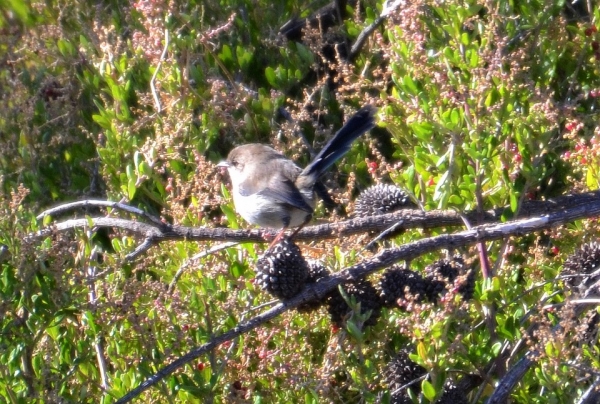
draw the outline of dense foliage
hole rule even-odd
[[[120,200],[174,224],[201,227],[248,227],[235,213],[229,192],[215,165],[233,146],[253,141],[270,143],[303,166],[354,110],[368,103],[378,106],[378,127],[357,142],[324,180],[341,207],[330,211],[320,207],[316,218],[334,221],[351,213],[356,196],[373,183],[391,183],[403,188],[419,208],[469,212],[505,207],[503,220],[518,215],[524,202],[597,189],[600,181],[600,33],[596,29],[600,13],[594,2],[536,1],[412,1],[393,8],[356,53],[352,47],[366,27],[376,22],[384,7],[381,1],[344,2],[331,24],[312,18],[300,35],[278,32],[290,18],[300,22],[326,3],[283,1],[48,0],[44,2],[0,1],[0,401],[16,403],[47,402],[114,402],[174,359],[259,313],[272,298],[255,284],[254,264],[267,245],[246,243],[205,254],[218,243],[162,242],[131,263],[122,259],[142,241],[124,230],[85,228],[38,238],[31,236],[43,227],[73,217],[115,216],[115,211],[95,208],[38,221],[35,216],[52,205],[82,199]],[[399,351],[428,375],[410,395],[415,402],[433,402],[467,373],[483,380],[463,398],[475,403],[489,397],[498,381],[530,348],[536,350],[536,363],[512,392],[511,400],[521,403],[571,402],[594,383],[600,370],[598,337],[587,328],[595,309],[581,316],[555,311],[578,290],[560,279],[563,261],[581,245],[598,239],[598,221],[592,218],[552,230],[426,255],[406,265],[426,276],[433,262],[459,253],[476,276],[472,299],[468,300],[451,284],[442,298],[385,308],[375,322],[344,292],[352,308],[341,327],[332,323],[325,307],[308,313],[291,310],[253,331],[220,346],[142,394],[143,402],[391,402],[394,386],[384,375]],[[300,243],[302,253],[335,272],[374,253],[363,248],[373,235]],[[400,231],[379,249],[457,230],[451,228]],[[599,265],[585,254],[583,262]]]

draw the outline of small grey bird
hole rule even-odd
[[[263,227],[282,229],[273,241],[271,247],[277,243],[288,228],[298,227],[293,236],[307,223],[311,220],[316,202],[315,185],[322,174],[349,150],[354,140],[375,126],[374,119],[375,109],[370,106],[362,108],[350,118],[342,128],[337,132],[308,166],[302,170],[291,160],[267,145],[259,144],[248,144],[237,147],[232,150],[225,161],[220,162],[217,166],[227,168],[232,182],[232,193],[236,211],[248,222]]]

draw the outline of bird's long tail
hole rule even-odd
[[[374,118],[375,110],[372,106],[365,106],[355,113],[324,147],[311,163],[304,169],[301,175],[316,181],[322,173],[332,165],[349,150],[353,141],[366,132],[375,126]]]

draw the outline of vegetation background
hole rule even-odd
[[[357,143],[325,180],[341,207],[332,213],[320,207],[316,216],[333,222],[351,213],[356,196],[372,183],[392,183],[406,190],[421,208],[466,211],[506,207],[504,219],[516,216],[524,202],[597,189],[600,181],[600,34],[596,28],[600,13],[594,1],[534,0],[527,1],[419,0],[401,3],[381,21],[382,1],[343,2],[335,25],[319,19],[297,36],[280,34],[280,28],[293,17],[306,18],[327,3],[323,1],[197,0],[47,0],[43,2],[0,1],[0,401],[15,403],[48,402],[113,402],[173,360],[260,312],[273,299],[254,284],[254,264],[265,245],[247,243],[202,256],[196,255],[219,243],[180,240],[161,243],[130,263],[123,260],[142,240],[120,229],[56,232],[42,239],[30,235],[51,222],[35,219],[47,207],[86,198],[126,202],[170,223],[199,227],[248,227],[235,215],[229,193],[214,165],[234,146],[252,141],[269,143],[304,165],[354,110],[368,103],[378,106],[378,127]],[[511,392],[512,403],[572,402],[599,378],[598,338],[582,341],[580,320],[542,310],[545,305],[560,304],[570,295],[558,277],[565,257],[599,236],[597,218],[555,229],[485,244],[492,276],[484,281],[474,246],[459,248],[477,274],[474,298],[466,302],[452,290],[442,304],[384,309],[375,326],[359,327],[365,316],[353,316],[342,329],[332,325],[325,308],[308,314],[292,310],[190,363],[142,394],[142,402],[391,402],[385,366],[403,348],[429,373],[414,401],[433,402],[466,373],[486,379],[462,399],[482,402],[528,347],[539,347],[537,362]],[[373,254],[361,249],[371,237],[365,235],[300,244],[305,256],[319,259],[334,272]],[[387,242],[390,247],[457,229],[408,230]],[[417,272],[453,251],[424,254],[409,265]],[[352,47],[365,27],[380,22],[356,53]],[[107,214],[92,208],[53,220]],[[173,291],[166,289],[181,268],[186,269]],[[493,306],[493,328],[484,320]]]

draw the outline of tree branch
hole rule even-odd
[[[32,237],[45,237],[55,231],[63,231],[76,228],[84,228],[88,226],[118,228],[129,231],[145,238],[143,244],[127,256],[126,260],[132,260],[152,246],[168,240],[253,242],[260,243],[265,242],[265,229],[235,230],[223,228],[198,228],[167,224],[147,214],[141,216],[147,218],[152,224],[123,219],[99,217],[95,218],[72,219],[57,223],[36,233]],[[478,211],[472,211],[464,215],[453,211],[436,211],[425,212],[418,210],[403,210],[387,214],[351,219],[343,221],[305,227],[295,236],[295,240],[320,240],[347,236],[374,231],[383,231],[391,227],[404,229],[419,228],[423,229],[456,226],[462,226],[464,217],[473,222],[477,222]],[[596,215],[592,208],[600,201],[600,191],[586,193],[563,196],[546,201],[530,201],[523,203],[518,218],[526,218],[549,214],[555,215],[558,221],[563,214],[566,222]],[[505,213],[510,213],[510,209],[506,207],[483,212],[482,223],[494,223],[500,221]],[[95,201],[81,201],[78,206],[86,206]],[[61,206],[54,208],[55,212],[63,212],[67,209]],[[113,206],[121,208],[127,205],[115,204]],[[112,202],[103,202],[108,206]],[[277,231],[272,231],[273,237]]]
[[[600,216],[600,197],[586,204],[577,204],[543,216],[513,221],[501,224],[484,225],[450,235],[442,235],[420,240],[394,248],[384,250],[375,256],[362,262],[347,268],[323,281],[306,286],[300,294],[275,306],[269,310],[212,339],[208,342],[174,361],[149,378],[136,388],[117,401],[117,403],[127,403],[181,367],[224,342],[231,340],[244,333],[252,330],[288,310],[315,299],[322,299],[327,293],[341,284],[360,279],[370,274],[388,267],[399,261],[414,259],[423,254],[443,248],[449,249],[464,245],[500,239],[512,235],[520,235],[556,226],[587,217]],[[502,391],[510,391],[527,370],[534,362],[527,354],[506,376]],[[497,389],[498,396],[503,396]]]
[[[141,217],[162,226],[163,223],[160,219],[147,213],[140,209],[123,203],[101,200],[83,200],[59,205],[53,208],[48,209],[39,214],[36,218],[37,220],[41,220],[48,216],[52,216],[76,209],[86,209],[92,207],[106,207],[124,211]]]

